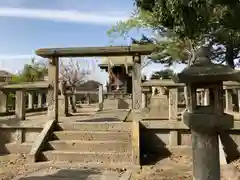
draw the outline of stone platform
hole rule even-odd
[[[97,109],[91,108],[79,108],[77,113],[75,113],[71,116],[67,117],[59,117],[59,122],[105,122],[122,121],[126,120],[126,119],[129,114],[130,110],[107,110],[99,111],[98,113]],[[28,113],[26,116],[26,120],[24,120],[20,121],[15,118],[15,116],[8,116],[0,117],[0,127],[16,126],[21,127],[43,127],[44,125],[48,120],[47,116],[47,112],[38,112],[34,113]]]

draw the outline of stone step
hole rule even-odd
[[[5,147],[0,148],[0,153],[3,154],[13,154],[22,153],[26,154],[30,152],[32,145],[32,143],[23,143],[19,144],[15,142],[13,143],[9,143],[5,144]]]
[[[120,173],[116,171],[107,171],[101,170],[103,171],[92,169],[83,169],[79,168],[75,169],[71,169],[67,168],[63,169],[56,169],[52,168],[49,170],[50,169],[43,171],[38,171],[30,174],[21,179],[21,180],[25,179],[40,180],[83,180],[119,180],[120,178]]]
[[[114,140],[123,141],[127,141],[127,142],[131,141],[131,133],[129,132],[124,132],[98,131],[56,131],[54,132],[53,133],[53,140],[74,140],[93,141],[110,141]]]
[[[89,131],[131,131],[131,123],[123,122],[125,123],[119,122],[89,122],[91,123],[83,122],[77,122],[75,123],[59,123],[58,125],[58,129],[61,130],[72,130]]]
[[[131,144],[130,142],[114,141],[87,141],[69,140],[58,140],[54,141],[49,141],[50,149],[57,150],[72,151],[85,152],[89,151],[90,152],[131,152]]]
[[[124,164],[128,163],[130,164],[132,160],[132,155],[129,153],[125,153],[105,152],[86,152],[62,151],[58,151],[54,150],[52,151],[47,151],[43,152],[43,160],[54,161],[61,161],[76,162],[87,163],[91,162],[108,164],[109,163],[124,163]]]

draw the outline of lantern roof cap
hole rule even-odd
[[[197,51],[196,56],[197,57],[194,63],[190,66],[185,68],[182,72],[178,73],[176,79],[175,77],[175,81],[182,83],[212,83],[222,81],[240,81],[240,71],[235,70],[225,65],[216,64],[212,63],[210,57],[211,53],[208,47],[202,47]]]

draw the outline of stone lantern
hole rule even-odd
[[[189,67],[185,68],[182,72],[177,75],[178,82],[186,84],[187,94],[187,109],[183,115],[183,122],[190,128],[192,136],[193,165],[193,180],[220,180],[220,171],[219,148],[218,136],[220,132],[229,129],[233,127],[233,116],[224,113],[223,81],[235,81],[239,79],[240,73],[226,66],[214,64],[210,61],[210,51],[206,46],[199,49],[196,55],[196,60],[194,64]],[[209,99],[210,101],[208,105],[204,104],[197,104],[197,89],[204,89],[209,91]]]

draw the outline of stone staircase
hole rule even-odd
[[[53,133],[52,138],[48,141],[48,145],[46,149],[42,152],[42,156],[43,160],[54,161],[61,161],[74,162],[86,164],[86,163],[103,164],[128,164],[128,165],[132,163],[132,154],[131,131],[131,123],[121,122],[87,122],[80,122],[82,123],[76,122],[78,123],[59,123],[57,129]]]

